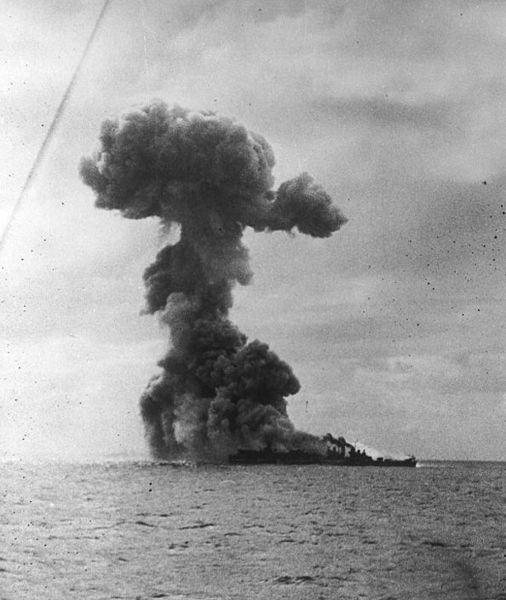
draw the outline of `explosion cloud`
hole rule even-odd
[[[347,222],[325,191],[306,173],[282,184],[277,191],[272,191],[274,155],[266,140],[233,120],[210,112],[191,112],[176,106],[170,109],[162,102],[154,102],[117,120],[107,120],[102,125],[99,151],[93,156],[82,160],[80,170],[83,181],[95,191],[97,208],[118,209],[126,218],[139,219],[157,215],[166,226],[176,223],[181,227],[179,241],[162,249],[144,274],[147,310],[151,313],[159,312],[170,329],[171,348],[160,362],[162,373],[150,382],[141,399],[141,410],[153,454],[157,457],[197,456],[219,461],[238,448],[288,450],[319,443],[318,438],[296,431],[287,414],[286,397],[299,391],[300,385],[291,368],[264,344],[256,340],[251,342],[228,319],[234,283],[247,285],[252,277],[246,248],[242,243],[243,230],[249,226],[256,231],[295,230],[317,237],[327,237]]]

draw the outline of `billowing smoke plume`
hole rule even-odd
[[[196,455],[219,459],[239,448],[287,450],[318,443],[316,438],[295,430],[287,415],[286,397],[299,391],[300,386],[290,367],[258,340],[251,342],[227,319],[232,303],[232,289],[236,282],[244,286],[252,279],[247,250],[240,239],[247,225],[257,231],[293,230],[319,237],[328,237],[346,222],[325,191],[306,173],[282,184],[277,191],[272,191],[274,158],[272,150],[264,138],[230,119],[208,112],[193,112],[156,102],[125,116],[119,121],[108,120],[103,123],[100,136],[101,148],[93,157],[83,159],[80,170],[84,181],[95,191],[97,207],[118,210],[126,217],[134,220],[157,215],[166,226],[180,224],[180,238],[177,243],[165,246],[145,272],[147,310],[152,313],[161,312],[163,321],[170,327],[171,349],[160,362],[162,373],[151,381],[141,399],[141,409],[154,456],[162,457]]]

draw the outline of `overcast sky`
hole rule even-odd
[[[78,179],[78,160],[94,150],[101,121],[157,97],[193,109],[211,109],[233,117],[266,137],[276,152],[276,184],[307,170],[328,190],[349,220],[341,231],[325,241],[282,234],[246,234],[255,276],[250,286],[236,290],[232,319],[251,337],[266,341],[293,368],[303,387],[289,402],[289,413],[297,426],[315,433],[333,432],[391,453],[413,453],[422,458],[506,459],[505,262],[506,118],[506,6],[503,2],[234,1],[112,0],[47,154],[13,224],[0,257],[0,380],[0,456],[75,458],[147,455],[138,408],[139,396],[168,345],[168,335],[153,316],[140,315],[143,303],[142,273],[164,241],[156,220],[131,221],[93,207],[93,193]],[[100,11],[102,2],[2,0],[0,25],[1,223],[5,224]]]

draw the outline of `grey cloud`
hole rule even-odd
[[[410,222],[403,231],[401,217],[397,222],[398,234],[389,256],[385,256],[385,262],[401,264],[406,267],[428,270],[438,277],[444,271],[458,272],[469,277],[477,275],[481,277],[488,273],[498,273],[505,253],[504,236],[506,232],[504,215],[506,176],[470,183],[446,182],[427,184],[412,196],[418,200],[410,208]]]
[[[411,390],[418,393],[424,389],[424,395],[433,394],[445,395],[446,394],[462,396],[473,392],[492,395],[500,395],[506,392],[506,354],[495,354],[487,352],[474,352],[467,350],[460,353],[437,355],[415,355],[411,357],[393,357],[380,359],[376,358],[367,365],[358,366],[359,378],[370,377],[374,381],[386,383],[396,390]]]
[[[244,0],[239,3],[234,0],[177,0],[169,4],[156,1],[146,2],[144,11],[151,23],[156,23],[156,27],[173,27],[175,23],[183,30],[190,30],[209,24],[218,19],[222,20],[226,18],[236,21],[238,25],[243,24],[266,24],[284,17],[295,17],[306,10],[308,4],[303,0],[278,0],[274,2],[270,0]]]
[[[379,174],[371,181],[364,183],[358,181],[354,189],[351,183],[344,188],[344,195],[350,193],[351,201],[345,206],[351,222],[344,235],[346,244],[355,251],[347,254],[340,263],[353,272],[364,273],[389,273],[434,283],[445,276],[458,276],[463,284],[468,280],[482,280],[499,276],[505,258],[506,212],[506,176],[502,174],[476,181],[467,182],[427,177],[424,181],[416,174],[408,173],[406,167],[406,171]],[[336,251],[334,246],[329,252]]]
[[[323,118],[341,121],[350,120],[374,125],[391,127],[400,126],[422,128],[447,128],[453,123],[453,108],[450,102],[441,100],[433,102],[419,103],[409,103],[390,99],[384,96],[367,97],[361,96],[339,97],[323,96],[312,100],[310,110],[320,113]]]

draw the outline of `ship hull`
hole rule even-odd
[[[275,452],[268,450],[263,451],[245,450],[239,450],[237,453],[229,457],[229,463],[236,465],[259,465],[266,464],[289,465],[307,465],[311,464],[335,466],[357,466],[380,467],[416,467],[416,459],[412,458],[402,460],[386,459],[382,459],[376,460],[368,456],[358,455],[350,457],[344,457],[314,454],[297,451],[285,452]]]

